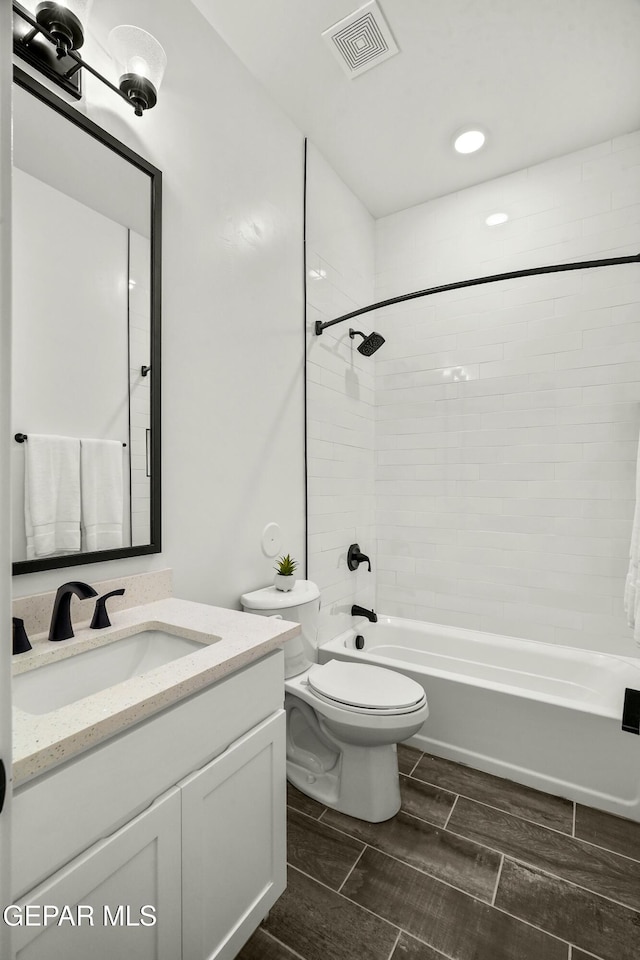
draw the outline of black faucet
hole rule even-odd
[[[349,545],[347,557],[347,566],[350,571],[354,571],[358,569],[360,563],[367,562],[369,572],[371,572],[371,562],[368,556],[361,553],[359,545],[356,543]]]
[[[59,641],[71,638],[74,636],[71,620],[70,606],[72,594],[82,599],[86,599],[97,596],[97,592],[88,584],[78,581],[71,581],[60,586],[56,594],[48,639],[52,641]]]
[[[91,629],[101,629],[112,626],[106,608],[106,602],[110,597],[124,595],[125,589],[121,588],[112,591],[104,595],[97,600],[92,620],[90,626]]]
[[[365,616],[370,622],[374,623],[378,621],[377,614],[373,610],[369,610],[358,605],[354,604],[351,609],[351,616]]]
[[[24,625],[24,620],[13,616],[13,646],[12,651],[13,655],[20,654],[26,652],[32,648],[27,635]]]

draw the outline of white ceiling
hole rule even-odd
[[[224,39],[376,217],[640,128],[640,0],[378,0],[401,52],[353,80],[347,77],[321,37],[321,32],[362,5],[365,0],[192,0]],[[451,136],[464,125],[476,123],[489,131],[487,145],[477,154],[462,157],[451,150]]]

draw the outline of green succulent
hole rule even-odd
[[[297,561],[292,558],[288,554],[280,558],[277,564],[274,568],[277,572],[279,574],[283,576],[292,576],[298,565]]]

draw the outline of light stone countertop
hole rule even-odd
[[[13,675],[99,647],[147,629],[158,629],[204,643],[201,649],[73,703],[40,715],[27,713],[13,706],[13,777],[15,786],[86,750],[277,649],[300,632],[300,624],[167,597],[151,603],[112,613],[112,627],[92,631],[88,626],[76,627],[74,639],[51,643],[45,634],[31,638],[33,650],[13,657]]]

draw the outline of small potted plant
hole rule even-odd
[[[298,564],[288,553],[287,555],[281,557],[275,567],[276,573],[274,582],[276,589],[285,592],[291,591],[295,585],[294,572]]]

